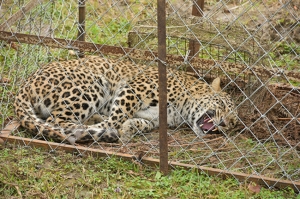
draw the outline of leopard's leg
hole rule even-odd
[[[133,115],[141,108],[141,104],[140,100],[142,96],[138,97],[130,87],[125,85],[116,95],[115,99],[112,103],[110,114],[108,118],[102,122],[98,124],[89,126],[87,130],[89,134],[93,136],[95,140],[102,140],[106,142],[115,142],[119,140],[120,136],[120,132],[119,132],[121,128],[123,123],[124,123],[129,119],[133,118]]]
[[[112,106],[112,110],[110,115],[107,119],[102,122],[98,124],[88,126],[87,132],[94,137],[95,140],[99,141],[101,140],[107,142],[115,142],[119,140],[120,136],[121,136],[119,131],[121,128],[123,123],[127,121],[128,119],[133,117],[134,110],[130,110],[128,109],[133,109],[135,108],[130,108],[126,109],[125,107],[121,106],[115,104],[115,105]]]
[[[152,121],[140,118],[133,118],[124,122],[121,129],[120,134],[120,140],[123,144],[127,144],[130,140],[134,136],[139,134],[151,132],[154,129],[158,127],[158,121],[156,120],[152,120]]]
[[[93,115],[83,122],[85,125],[92,125],[100,123],[109,118],[108,117],[108,116],[96,113],[93,114]]]
[[[66,118],[66,116],[61,116],[61,112],[53,111],[50,116],[46,119],[45,126],[52,126],[52,128],[55,132],[59,133],[66,138],[65,139],[61,141],[67,141],[71,144],[75,144],[75,143],[79,137],[83,137],[82,133],[89,127],[80,122],[82,121],[73,120],[75,119],[71,117],[70,118]],[[56,134],[56,133],[49,132],[49,135],[46,136],[50,138],[56,140],[57,135]],[[93,139],[90,135],[89,140]]]
[[[78,121],[72,117],[61,116],[60,114],[56,114],[56,112],[52,112],[51,117],[50,115],[43,126],[48,126],[52,128],[52,131],[45,133],[44,131],[42,135],[58,141],[67,141],[72,144],[82,142],[86,142],[103,140],[107,142],[114,142],[118,140],[118,133],[115,128],[111,128],[112,124],[110,121],[111,119],[109,118],[97,124],[91,125],[87,125],[80,121]],[[100,115],[96,115],[97,119],[101,119]],[[59,136],[60,140],[55,138]]]

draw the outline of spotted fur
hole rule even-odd
[[[99,141],[114,142],[120,140],[125,145],[135,134],[149,132],[159,126],[158,119],[159,94],[158,83],[158,72],[156,67],[150,66],[138,65],[128,61],[119,61],[91,56],[82,59],[50,63],[42,67],[26,80],[16,97],[14,105],[16,115],[19,119],[22,126],[27,129],[35,136],[53,140],[59,142],[66,141],[72,144],[76,142]],[[196,134],[200,136],[211,130],[202,126],[207,126],[207,117],[211,118],[214,127],[223,132],[233,127],[237,123],[237,118],[234,103],[228,94],[221,91],[219,77],[210,85],[184,73],[169,69],[167,82],[168,92],[168,126],[177,126],[184,122],[190,126]]]

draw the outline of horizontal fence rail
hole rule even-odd
[[[51,152],[62,150],[78,155],[91,155],[99,157],[109,157],[118,156],[125,160],[134,161],[152,166],[160,166],[161,171],[167,175],[169,169],[180,167],[222,177],[232,177],[241,182],[255,182],[271,189],[275,187],[281,188],[290,187],[298,193],[300,189],[300,174],[299,170],[300,158],[300,79],[299,56],[300,52],[298,4],[292,1],[269,2],[235,1],[217,1],[207,2],[203,0],[183,1],[89,1],[67,2],[26,0],[21,2],[10,2],[2,3],[0,9],[0,100],[1,127],[0,141],[25,146],[41,147]],[[70,113],[75,120],[72,125],[81,133],[92,127],[110,126],[104,132],[117,132],[118,141],[111,143],[95,139],[80,143],[60,134],[62,127],[57,128],[56,117],[61,118],[44,107],[55,99],[54,91],[67,80],[62,80],[57,86],[50,80],[43,86],[48,94],[35,105],[36,98],[29,100],[33,111],[25,111],[32,118],[41,117],[35,122],[37,133],[30,131],[26,122],[19,121],[14,106],[14,101],[19,92],[26,85],[38,85],[41,73],[53,62],[58,62],[57,69],[63,71],[70,84],[78,87],[82,96],[90,94],[99,94],[97,99],[103,97],[102,106],[92,109],[86,119],[74,111]],[[90,64],[93,56],[111,63],[110,67],[99,76]],[[218,102],[226,108],[213,110],[218,104],[210,105],[223,92],[228,94],[234,103],[232,110],[223,116],[231,107],[224,97]],[[128,110],[120,109],[121,115],[118,122],[109,123],[115,110],[125,104]],[[118,93],[127,88],[131,88],[124,93],[132,95],[122,102],[117,101]],[[69,72],[66,60],[79,60],[76,70]],[[85,83],[78,84],[76,71],[85,69]],[[228,130],[221,127],[228,126],[233,112],[236,119],[236,125]],[[119,81],[113,87],[103,83],[113,76]],[[134,133],[129,140],[124,141],[122,137],[131,129]],[[29,90],[33,96],[39,92],[32,86],[28,86],[23,92]],[[208,93],[212,93],[208,101],[196,101]],[[52,130],[59,139],[48,138],[47,133]],[[72,110],[65,104],[63,112]],[[133,99],[138,99],[137,103],[129,105]],[[203,135],[198,132],[198,128],[203,131],[208,132]],[[115,67],[120,64],[123,66],[118,71]],[[146,92],[139,94],[143,86]],[[88,92],[95,87],[97,92]],[[53,119],[45,118],[48,113]],[[140,123],[144,123],[144,128],[140,128]],[[202,110],[202,115],[196,118]],[[66,96],[62,94],[56,97]]]

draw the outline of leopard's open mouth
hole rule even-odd
[[[199,118],[197,122],[196,122],[198,127],[202,129],[204,133],[220,133],[217,124],[216,126],[213,119],[215,115],[215,111],[209,110]]]

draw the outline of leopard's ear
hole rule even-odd
[[[220,78],[218,77],[214,79],[211,85],[213,90],[217,92],[220,92],[222,90],[220,86]]]

